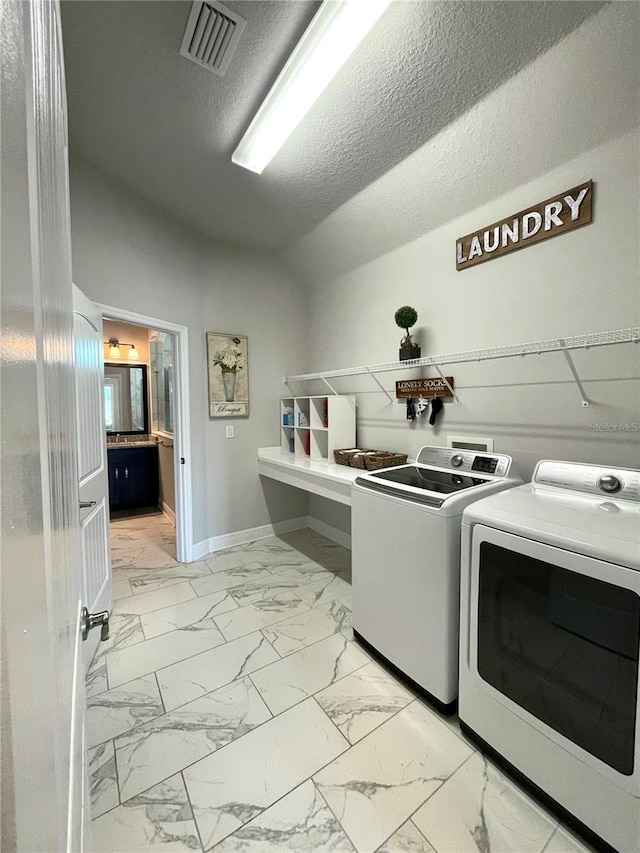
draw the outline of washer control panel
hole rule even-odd
[[[539,462],[534,473],[533,484],[578,492],[601,497],[612,497],[640,502],[640,470],[612,468],[575,463],[544,460]]]
[[[499,461],[497,457],[485,457],[476,455],[476,456],[472,464],[472,470],[486,473],[495,474],[496,472]]]
[[[511,466],[511,457],[504,455],[464,450],[456,448],[449,448],[426,446],[420,450],[416,462],[436,467],[450,469],[460,472],[474,472],[503,477],[507,476]]]

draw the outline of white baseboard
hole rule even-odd
[[[200,560],[204,557],[210,553],[209,544],[209,540],[204,540],[198,543],[194,543],[191,549],[189,562],[192,562]]]
[[[165,514],[174,527],[176,526],[176,518],[175,511],[170,508],[165,502],[161,502],[159,505],[160,510]]]
[[[284,521],[243,530],[211,538],[194,544],[192,552],[192,561],[200,560],[208,554],[276,535],[303,529],[307,527],[346,548],[351,550],[351,536],[343,531],[318,519],[308,516],[304,516]]]
[[[314,517],[308,516],[308,527],[312,530],[335,542],[345,548],[351,551],[351,535]]]
[[[272,536],[308,527],[308,517],[306,516],[243,530],[232,533],[210,538],[194,545],[192,553],[193,560],[201,559],[208,554]]]

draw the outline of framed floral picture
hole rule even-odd
[[[249,415],[248,358],[248,337],[243,335],[208,332],[206,336],[207,342],[209,412],[211,418],[222,417],[240,417]]]

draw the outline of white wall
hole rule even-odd
[[[85,164],[71,162],[71,198],[74,280],[91,300],[185,325],[189,328],[193,505],[194,542],[306,514],[308,502],[299,493],[273,481],[262,483],[257,474],[256,450],[259,446],[274,445],[279,441],[279,398],[287,392],[281,381],[286,368],[305,363],[306,352],[304,295],[280,262],[266,255],[223,246],[202,239],[121,190]],[[208,419],[205,335],[206,331],[236,332],[249,335],[250,416],[246,419]],[[236,439],[224,439],[226,423],[234,423]]]
[[[639,66],[638,4],[613,4],[589,21],[421,149],[326,220],[288,253],[288,262],[310,281],[311,363],[313,370],[396,360],[401,332],[392,321],[396,307],[412,304],[419,313],[417,328],[423,355],[557,337],[639,325]],[[460,409],[448,401],[435,429],[423,423],[407,424],[402,403],[389,404],[372,383],[359,378],[336,380],[342,392],[367,391],[358,395],[358,440],[361,445],[402,450],[414,455],[423,444],[445,444],[447,433],[494,436],[497,450],[512,453],[525,477],[530,475],[537,459],[547,457],[640,466],[639,432],[618,430],[616,424],[640,424],[640,344],[578,352],[574,359],[594,404],[582,409],[578,391],[561,354],[450,367],[462,402]],[[595,181],[594,222],[581,229],[461,272],[455,272],[455,239],[591,178]],[[401,374],[384,374],[384,384],[391,389]],[[399,247],[380,254],[386,240]]]

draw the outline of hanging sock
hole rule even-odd
[[[412,398],[408,398],[406,404],[406,419],[410,422],[415,421],[416,414],[414,404]]]
[[[435,425],[438,414],[442,410],[443,406],[442,399],[436,396],[432,399],[431,404],[431,413],[429,419],[430,425]]]
[[[416,417],[420,417],[425,413],[428,408],[429,404],[429,399],[419,398],[417,403],[415,406],[415,411]]]

